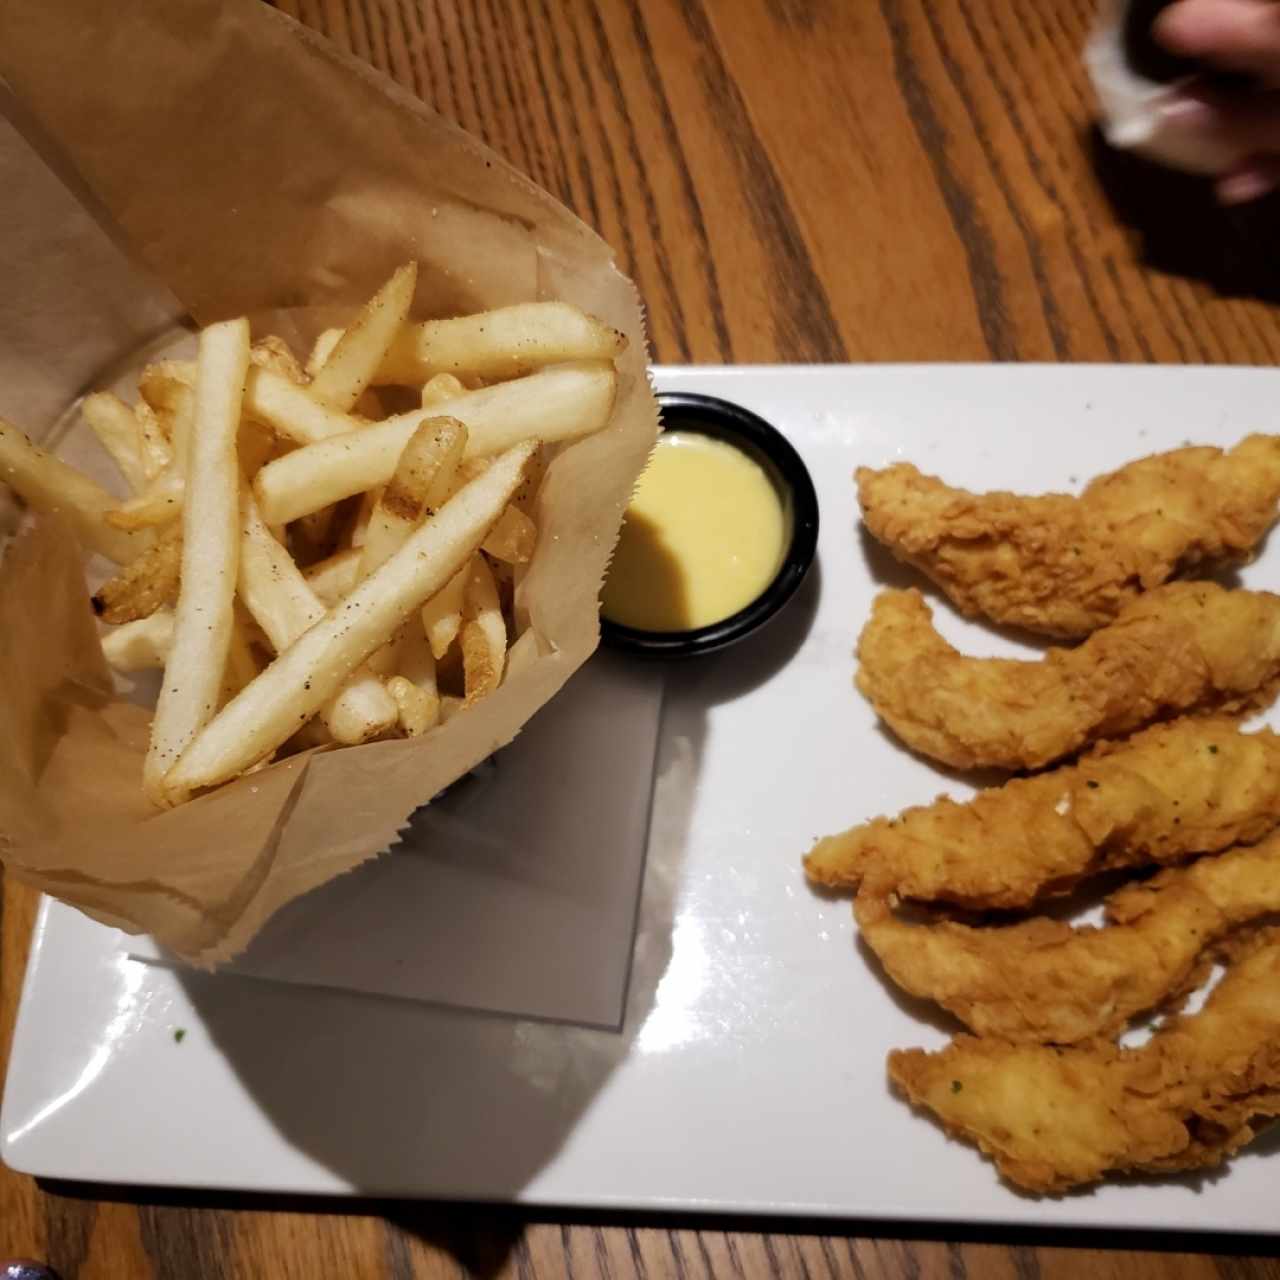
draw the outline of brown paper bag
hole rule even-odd
[[[406,259],[421,263],[415,315],[446,315],[524,300],[558,298],[573,302],[629,335],[615,416],[604,432],[558,450],[539,497],[539,542],[517,605],[533,637],[523,662],[493,696],[423,737],[309,754],[279,763],[166,813],[149,808],[139,787],[150,716],[114,694],[88,606],[79,552],[57,520],[44,519],[8,549],[0,581],[0,855],[10,873],[126,931],[149,932],[179,955],[210,965],[237,953],[278,907],[388,847],[413,811],[512,738],[598,644],[598,591],[627,499],[656,436],[657,413],[647,380],[643,319],[634,288],[614,267],[609,247],[552,198],[422,104],[257,0],[10,0],[0,7],[0,77],[13,93],[0,104],[47,167],[22,185],[24,222],[0,248],[6,278],[27,286],[18,304],[0,303],[0,340],[34,332],[64,346],[63,358],[0,353],[0,410],[40,437],[106,359],[104,333],[115,337],[122,358],[172,313],[161,288],[133,298],[141,283],[104,239],[87,289],[83,246],[98,223],[202,324],[233,315],[358,304]],[[8,157],[32,176],[32,153],[9,132],[0,136],[0,165]],[[71,220],[83,231],[50,246],[47,229]]]

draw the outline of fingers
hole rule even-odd
[[[1179,0],[1159,14],[1153,25],[1154,38],[1172,53],[1209,62],[1223,69],[1253,75],[1271,84],[1280,84],[1280,6],[1269,0]]]
[[[1280,157],[1263,156],[1252,159],[1244,166],[1218,179],[1215,185],[1215,191],[1220,202],[1227,205],[1243,204],[1267,195],[1280,185]]]
[[[1228,144],[1239,158],[1229,171],[1219,177],[1216,184],[1217,197],[1225,204],[1241,204],[1263,196],[1280,184],[1280,93],[1272,92],[1224,96],[1189,90],[1164,109],[1165,118],[1183,132],[1220,144]]]

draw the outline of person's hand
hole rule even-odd
[[[1257,90],[1228,95],[1192,90],[1168,110],[1176,115],[1180,126],[1245,144],[1250,156],[1239,167],[1217,179],[1217,192],[1223,203],[1242,203],[1260,197],[1280,185],[1280,4],[1272,0],[1180,0],[1161,12],[1153,26],[1153,38],[1170,52],[1196,59],[1221,70],[1249,75],[1261,86]]]

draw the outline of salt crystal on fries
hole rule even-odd
[[[478,547],[520,483],[524,467],[534,448],[526,442],[507,451],[486,474],[458,494],[413,534],[393,556],[304,634],[229,704],[194,739],[165,779],[166,800],[175,804],[198,789],[224,782],[256,763],[289,738],[334,693],[351,671],[391,637],[408,616],[457,572]]]
[[[249,324],[242,319],[215,324],[201,333],[195,396],[195,415],[186,468],[188,483],[183,515],[181,582],[176,604],[173,639],[153,720],[143,779],[144,788],[155,804],[169,803],[164,778],[215,711],[232,637],[238,558],[239,478],[236,445],[249,358]]]
[[[617,376],[612,364],[602,361],[587,361],[557,366],[529,376],[463,394],[439,407],[468,428],[467,456],[486,456],[532,437],[553,442],[589,434],[606,424],[614,404]],[[424,419],[419,409],[301,448],[263,466],[254,483],[263,517],[271,523],[286,522],[387,482],[407,441]]]

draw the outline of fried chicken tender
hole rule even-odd
[[[1097,631],[1076,649],[1052,649],[1036,661],[973,658],[961,654],[935,630],[928,606],[917,590],[881,592],[859,640],[857,686],[895,733],[913,749],[955,767],[1038,768],[1104,738],[1119,737],[1169,714],[1209,710],[1240,711],[1267,701],[1280,674],[1280,594],[1224,589],[1211,582],[1179,582],[1156,588],[1124,606],[1115,621]]]
[[[806,857],[804,866],[811,881],[830,887],[867,885],[870,891],[926,900],[942,900],[978,909],[1014,909],[1028,906],[1040,896],[1067,892],[1087,876],[1109,869],[1181,862],[1190,856],[1260,839],[1280,822],[1280,737],[1268,731],[1242,734],[1233,720],[1203,716],[1157,725],[1124,742],[1101,744],[1075,765],[985,790],[965,804],[942,797],[930,805],[910,808],[894,819],[882,817],[819,841]]]
[[[1106,624],[1138,595],[1191,568],[1246,557],[1274,522],[1280,490],[1280,436],[1251,435],[1230,451],[1200,445],[1148,456],[1093,481],[1079,498],[1061,494],[1028,497],[1005,492],[978,494],[956,489],[904,462],[880,470],[860,468],[856,474],[864,522],[872,534],[901,560],[920,569],[943,589],[962,612],[1056,636],[1082,636]]]
[[[1109,927],[1074,927],[1043,917],[1008,926],[974,927],[946,920],[917,926],[896,917],[891,899],[862,892],[854,911],[864,938],[895,982],[911,994],[932,999],[953,1013],[976,1034],[1020,1042],[1071,1044],[1122,1031],[1133,1017],[1187,991],[1204,976],[1207,949],[1231,931],[1280,911],[1280,835],[1274,834],[1260,844],[1201,859],[1190,866],[1166,871],[1142,885],[1126,886],[1107,900]]]
[[[1098,1180],[1110,1172],[1136,1171],[1166,1173],[1214,1166],[1252,1140],[1280,1111],[1280,943],[1272,932],[1234,964],[1197,1014],[1168,1020],[1142,1049],[1124,1050],[1108,1044],[1062,1049],[959,1036],[941,1052],[897,1051],[889,1054],[889,1078],[914,1104],[933,1112],[949,1132],[978,1144],[1008,1180],[1033,1192],[1056,1192]]]

